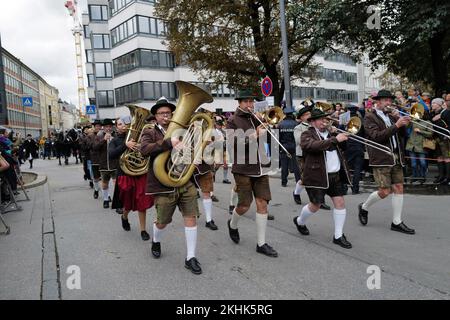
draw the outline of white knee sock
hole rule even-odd
[[[94,189],[95,191],[99,191],[99,182],[94,180],[93,184],[94,182]]]
[[[238,201],[238,196],[237,191],[236,193],[233,187],[231,190],[230,205],[232,206],[236,206]]]
[[[303,181],[299,180],[296,185],[294,193],[296,195],[300,195],[303,189],[303,185],[301,184],[302,182]]]
[[[238,222],[240,218],[240,214],[239,216],[234,208],[231,219],[230,226],[233,229],[238,229]]]
[[[364,203],[362,206],[362,209],[367,210],[368,210],[368,208],[378,201],[382,199],[378,194],[378,191],[374,191],[376,192],[371,193],[368,198]]]
[[[228,169],[223,169],[223,180],[228,180]]]
[[[301,210],[301,211],[298,218],[297,216],[297,223],[300,225],[305,225],[308,218],[314,214],[314,213],[309,210],[309,206],[307,205],[305,205]]]
[[[402,213],[403,205],[403,194],[393,194],[392,197],[393,217],[393,223],[397,225],[401,223],[402,221],[401,217]]]
[[[196,250],[197,236],[197,226],[193,227],[185,227],[185,233],[187,249],[187,260],[191,259],[191,258],[195,257]]]
[[[165,230],[166,229],[160,229],[156,226],[155,222],[153,225],[153,242],[157,243],[162,241],[161,240],[162,236]]]
[[[335,227],[335,239],[339,239],[343,234],[343,229],[346,217],[346,209],[334,209],[333,212],[333,216]]]
[[[105,189],[107,190],[102,190],[103,192],[103,197],[104,201],[108,201],[109,199],[109,189]]]
[[[203,204],[205,212],[206,218],[206,222],[210,222],[212,219],[212,200],[210,199],[203,199]]]
[[[261,246],[265,244],[266,243],[265,238],[266,229],[267,221],[268,214],[261,214],[257,212],[256,215],[257,238],[258,247],[259,246]]]

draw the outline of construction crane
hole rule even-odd
[[[69,0],[71,1],[66,1],[65,6],[68,10],[70,15],[73,19],[73,27],[72,31],[74,36],[75,42],[76,54],[77,70],[78,88],[79,112],[81,117],[82,112],[83,114],[84,107],[86,104],[85,91],[83,71],[82,50],[81,43],[83,29],[78,16],[78,0]]]

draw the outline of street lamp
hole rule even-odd
[[[286,27],[285,6],[285,0],[280,0],[279,6],[280,8],[280,17],[282,41],[283,63],[285,92],[286,108],[292,109],[292,100],[290,82],[289,63],[288,50],[287,31]]]

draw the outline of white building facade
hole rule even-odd
[[[164,22],[154,16],[154,8],[155,0],[88,0],[88,11],[83,16],[85,50],[87,59],[86,68],[88,79],[88,94],[91,104],[97,104],[100,118],[115,118],[129,113],[126,104],[134,104],[149,109],[159,97],[164,96],[174,102],[177,98],[175,81],[180,80],[196,83],[200,80],[186,67],[176,65],[172,54],[162,42],[165,38],[166,27]],[[358,94],[358,66],[347,56],[340,54],[319,54],[314,59],[322,65],[319,71],[321,78],[315,86],[294,82],[292,90],[294,105],[297,105],[306,98],[323,101],[350,103],[358,104],[364,98]],[[236,107],[235,91],[223,85],[219,90],[213,91],[214,103],[201,106],[211,111],[234,111]]]

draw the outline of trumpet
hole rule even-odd
[[[325,117],[328,121],[328,126],[327,124],[328,129],[332,129],[340,133],[343,133],[349,136],[347,138],[356,142],[361,143],[367,146],[378,150],[393,156],[393,152],[391,151],[389,147],[383,145],[371,140],[361,137],[356,134],[361,130],[362,124],[360,118],[356,116],[351,117],[347,125],[347,130],[343,130],[333,126],[332,122],[337,120],[331,117]]]
[[[388,111],[392,112],[395,111],[399,112],[400,115],[405,116],[410,116],[411,118],[411,122],[412,122],[419,126],[450,139],[450,130],[446,129],[427,121],[423,120],[422,118],[424,114],[424,108],[423,106],[419,104],[414,104],[409,111],[409,113],[401,111],[391,106],[387,106]],[[440,131],[433,129],[433,127],[437,127]],[[443,133],[442,131],[448,132],[446,133],[448,134]]]

